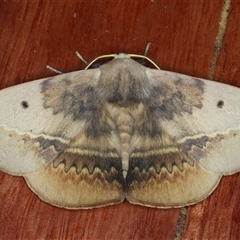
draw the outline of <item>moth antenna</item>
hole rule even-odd
[[[103,55],[96,58],[88,64],[86,68],[84,69],[87,69],[95,62],[100,59],[107,58],[111,58],[112,57],[113,58],[119,54],[109,54],[107,55]]]
[[[88,63],[78,51],[75,52],[75,53],[79,59],[87,65],[88,65]]]
[[[64,73],[54,68],[49,65],[46,65],[46,68],[52,71],[57,74],[62,74]]]
[[[95,62],[100,59],[107,58],[122,58],[122,56],[126,57],[128,56],[134,58],[140,58],[145,59],[151,63],[159,70],[161,69],[157,66],[157,64],[155,63],[149,58],[143,55],[131,54],[109,54],[107,55],[103,55],[96,58],[88,64],[86,68],[84,69],[87,69]]]
[[[147,42],[147,44],[145,48],[144,55],[145,56],[147,56],[149,49],[151,45],[151,42]]]
[[[156,63],[155,63],[149,58],[143,55],[132,54],[128,54],[128,56],[135,58],[140,58],[145,59],[155,66],[159,71],[160,69],[157,65]]]

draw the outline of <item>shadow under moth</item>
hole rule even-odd
[[[223,175],[229,175],[240,171],[240,89],[227,85],[171,72],[146,68],[124,54],[119,54],[111,61],[96,69],[73,72],[31,82],[8,88],[0,91],[0,170],[10,174],[24,177],[29,187],[44,201],[56,206],[73,209],[98,207],[118,203],[126,199],[132,203],[159,208],[180,207],[196,203],[206,198],[215,189]]]

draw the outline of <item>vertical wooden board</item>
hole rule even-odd
[[[222,5],[221,1],[192,1],[184,0],[180,2],[163,0],[149,1],[37,1],[5,2],[0,5],[0,22],[2,27],[0,41],[0,87],[2,88],[23,82],[54,75],[56,75],[45,68],[46,63],[65,72],[84,68],[84,64],[73,54],[77,50],[89,61],[102,54],[121,52],[142,54],[148,41],[152,43],[148,55],[163,69],[169,70],[206,78],[208,74]],[[163,210],[153,209],[136,206],[126,203],[101,209],[72,211],[59,209],[42,202],[29,190],[22,178],[9,176],[1,171],[0,192],[0,220],[3,224],[0,229],[0,238],[16,238],[20,239],[33,238],[48,238],[113,239],[173,239],[179,214],[179,209]],[[194,233],[195,229],[190,225],[186,228],[189,233]],[[207,209],[209,207],[201,204],[197,207]]]
[[[240,43],[239,45],[240,39],[239,22],[240,18],[239,14],[240,10],[240,4],[236,1],[232,1],[230,5],[229,15],[226,26],[226,32],[224,36],[220,53],[216,66],[214,78],[223,82],[229,84],[240,87],[240,63],[239,59],[240,53]]]
[[[240,185],[240,174],[236,174],[233,176],[224,177],[220,184],[210,197],[201,204],[198,204],[189,209],[186,222],[185,230],[183,235],[183,239],[240,239],[240,208],[239,204],[240,198],[240,193],[239,189]],[[219,51],[219,54],[216,60],[214,75],[214,80],[222,82],[240,87],[240,77],[239,72],[240,66],[239,61],[240,51],[240,47],[239,43],[240,39],[239,27],[238,24],[240,20],[239,12],[240,10],[239,4],[235,1],[230,2],[230,7],[228,11],[228,18],[226,22],[226,30],[220,45],[216,43],[215,51]],[[194,229],[194,231],[189,231],[189,229]]]

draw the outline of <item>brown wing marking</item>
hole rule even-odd
[[[155,207],[165,208],[170,207],[178,207],[193,204],[206,198],[214,189],[217,185],[221,177],[221,174],[215,174],[203,169],[199,164],[198,159],[188,155],[191,151],[191,147],[188,142],[180,144],[163,130],[161,130],[161,135],[157,136],[154,138],[150,136],[146,137],[139,136],[134,139],[138,139],[138,144],[133,150],[130,156],[129,168],[126,180],[127,190],[127,199],[133,203]],[[203,142],[199,140],[198,144],[204,146]]]
[[[113,204],[123,201],[124,197],[124,193],[123,189],[124,181],[122,174],[121,158],[112,156],[112,154],[100,154],[96,157],[89,150],[89,154],[86,153],[82,155],[78,153],[65,151],[62,155],[57,158],[48,168],[36,173],[25,176],[26,181],[32,190],[43,200],[57,206],[76,209],[77,208],[89,208]]]
[[[8,159],[8,161],[0,161],[0,168],[14,175],[22,175],[38,171],[43,168],[47,166],[56,158],[63,153],[69,141],[62,138],[52,137],[45,134],[33,134],[29,132],[24,133],[19,131],[15,129],[10,129],[4,126],[0,126],[0,159]]]
[[[130,165],[127,180],[127,199],[131,202],[136,204],[147,205],[153,207],[167,208],[170,207],[178,207],[193,204],[206,198],[215,188],[219,182],[221,177],[220,175],[211,173],[203,169],[199,166],[182,152],[177,150],[162,154],[149,156],[146,158],[138,157],[130,159]]]

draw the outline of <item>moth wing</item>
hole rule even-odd
[[[45,169],[38,172],[26,175],[24,177],[28,185],[31,189],[34,192],[44,201],[56,206],[71,209],[85,209],[110,205],[122,202],[125,197],[123,189],[123,181],[121,168],[113,163],[111,171],[103,170],[95,166],[91,173],[87,167],[82,169],[80,173],[76,173],[76,169],[70,168],[67,172],[63,164],[61,164],[56,168],[51,165]],[[115,160],[108,158],[108,162],[116,162],[116,158]],[[105,159],[98,158],[100,161]],[[98,161],[96,159],[96,166]],[[120,159],[118,159],[120,163]]]
[[[128,199],[130,202],[157,207],[178,207],[195,203],[204,199],[213,191],[219,182],[222,175],[232,174],[240,170],[240,108],[239,104],[240,96],[240,89],[231,86],[206,80],[191,77],[175,73],[147,69],[146,71],[148,78],[152,85],[152,101],[148,107],[152,111],[148,112],[148,121],[151,119],[158,119],[151,121],[149,129],[153,128],[158,136],[150,136],[147,139],[137,135],[133,137],[132,148],[134,149],[130,157],[129,170],[127,179],[128,189]]]
[[[57,76],[49,79],[43,79],[20,85],[0,91],[0,169],[14,175],[23,175],[29,186],[41,199],[54,205],[69,208],[86,208],[111,204],[122,201],[124,197],[122,185],[123,181],[118,139],[115,132],[110,129],[108,135],[104,130],[109,127],[104,123],[100,123],[99,113],[102,106],[99,101],[101,97],[96,96],[95,86],[98,82],[100,73],[98,69],[81,71]]]
[[[81,131],[84,126],[84,121],[74,121],[72,117],[62,112],[45,105],[57,99],[56,93],[61,94],[61,85],[57,86],[58,82],[65,82],[67,88],[66,79],[74,83],[76,81],[84,82],[89,81],[89,75],[80,71],[62,75],[47,79],[38,80],[4,89],[0,91],[0,169],[14,175],[22,175],[34,172],[47,166],[60,154],[61,154],[74,136]],[[47,85],[55,83],[53,93],[53,98],[44,96],[44,87],[46,88],[43,84]],[[92,78],[95,78],[96,71],[92,71]],[[59,105],[64,104],[64,99]]]
[[[164,72],[162,77],[157,77],[155,70],[149,75],[157,80],[168,82],[178,85],[177,89],[181,91],[181,78],[182,80],[182,96],[185,99],[181,99],[174,106],[182,105],[184,109],[181,113],[181,107],[171,119],[163,119],[162,126],[171,136],[175,138],[181,148],[187,155],[193,159],[203,168],[211,172],[226,175],[232,174],[240,170],[240,107],[239,103],[240,99],[240,89],[232,86],[207,80],[199,79],[192,77],[169,72]],[[202,87],[202,93],[200,97],[195,89]],[[196,102],[196,99],[200,99],[198,103],[190,109],[190,104]]]
[[[8,88],[0,91],[0,169],[6,172],[16,175],[21,175],[39,170],[48,164],[48,162],[58,154],[51,143],[48,148],[43,147],[46,140],[50,141],[54,140],[53,134],[48,131],[57,131],[57,120],[53,125],[53,117],[50,109],[44,109],[42,104],[41,93],[41,84],[43,80],[42,80],[32,82]],[[56,140],[62,149],[68,140],[61,137]]]

